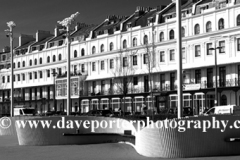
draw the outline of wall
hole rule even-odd
[[[203,157],[216,156],[239,155],[240,153],[239,146],[240,148],[240,142],[226,142],[224,138],[239,137],[240,133],[240,129],[231,129],[227,128],[224,133],[217,129],[208,129],[207,132],[204,132],[200,129],[188,129],[184,132],[180,132],[176,129],[170,129],[164,128],[158,129],[145,128],[136,134],[136,144],[135,148],[138,153],[144,156],[150,157],[173,158]],[[218,115],[220,116],[215,116],[217,120],[229,120],[229,124],[231,124],[236,120],[240,118],[239,116],[223,115]],[[213,116],[202,116],[198,117],[191,117],[188,119],[182,119],[185,120],[199,120],[203,123],[203,120],[211,120]]]

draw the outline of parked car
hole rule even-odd
[[[224,106],[217,106],[213,107],[208,110],[204,112],[204,115],[219,114],[233,114],[237,115],[235,114],[240,114],[240,106],[230,105],[226,105]]]
[[[184,107],[182,108],[183,114],[183,116],[193,116],[193,111],[191,107]],[[170,114],[178,114],[178,109],[176,108],[170,108],[167,113]]]
[[[89,116],[99,116],[100,115],[100,111],[98,110],[90,110],[89,113],[88,111],[86,115]]]
[[[106,117],[113,116],[113,112],[110,110],[91,110],[86,114],[89,116],[105,116]]]

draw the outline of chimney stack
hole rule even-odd
[[[50,35],[51,37],[50,31],[47,31],[37,30],[36,35],[36,42],[38,42],[44,39],[45,38],[49,37]]]
[[[34,41],[35,40],[33,36],[34,35],[27,35],[21,34],[19,38],[19,46],[22,46],[24,44],[29,43],[27,42]]]
[[[2,50],[4,52],[10,52],[10,47],[9,46],[5,46]]]

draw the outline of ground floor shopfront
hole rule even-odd
[[[105,95],[81,97],[71,97],[71,112],[85,113],[91,110],[106,109],[111,109],[116,112],[121,108],[122,111],[132,113],[132,114],[141,112],[142,108],[146,106],[150,109],[154,108],[154,110],[158,113],[168,109],[177,107],[177,91],[168,91],[164,92],[145,93],[131,94],[125,96],[121,95]],[[208,109],[214,106],[215,96],[214,89],[199,89],[201,90],[187,91],[183,91],[183,107],[190,107],[193,109],[194,115],[197,115],[203,111],[203,110]],[[35,108],[37,113],[44,113],[48,111],[58,111],[67,112],[67,100],[63,98],[64,99],[56,99],[54,104],[54,99],[44,99],[28,101],[16,101],[14,105],[19,105],[23,104],[30,107]],[[240,105],[240,93],[239,88],[218,88],[218,105]],[[10,102],[8,101],[6,102],[0,102],[0,115],[6,115],[10,113]]]
[[[84,113],[88,112],[89,110],[106,109],[111,109],[114,111],[118,111],[120,107],[122,111],[134,113],[141,112],[142,108],[146,106],[150,109],[154,108],[154,110],[158,113],[168,109],[177,107],[178,102],[177,99],[177,91],[171,91],[169,92],[154,92],[153,94],[149,93],[130,94],[125,97],[121,95],[96,96],[82,97],[78,99],[72,100],[72,111]],[[198,115],[203,111],[212,107],[215,105],[215,94],[214,89],[199,89],[201,90],[187,91],[183,91],[183,107],[189,107],[193,109],[194,115]],[[218,88],[218,97],[217,99],[218,105],[240,105],[240,92],[238,88],[233,88],[229,89],[223,88]],[[59,109],[61,109],[61,105],[58,105]]]

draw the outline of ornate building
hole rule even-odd
[[[92,25],[78,24],[72,29],[71,36],[71,112],[86,112],[93,109],[111,108],[117,111],[123,102],[126,106],[121,109],[127,112],[140,112],[143,103],[151,108],[153,99],[154,108],[159,112],[164,109],[177,106],[176,76],[178,51],[176,49],[176,20],[175,3],[173,2],[168,5],[151,8],[137,7],[134,13],[127,17],[113,15],[107,17],[100,25]],[[240,0],[184,0],[182,4],[182,53],[184,90],[183,97],[183,107],[192,107],[195,114],[213,106],[215,97],[214,90],[216,83],[218,87],[218,105],[233,104],[240,105],[240,93],[239,89],[240,83]],[[15,104],[25,104],[35,108],[39,113],[51,110],[62,111],[66,110],[66,57],[65,33],[58,25],[52,33],[44,31],[38,31],[35,37],[22,34],[19,38],[19,46],[15,48],[14,65],[15,83]],[[10,79],[7,68],[1,66],[1,83],[0,100],[0,113],[5,114],[9,111]],[[217,57],[217,76],[215,74],[215,51]],[[215,75],[219,80],[215,83]]]

